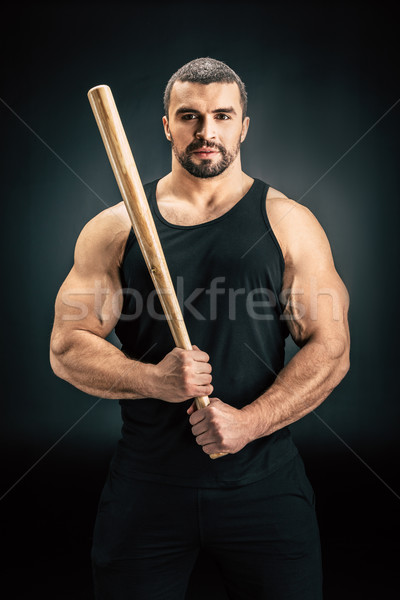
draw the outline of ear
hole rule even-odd
[[[241,137],[241,141],[242,143],[245,139],[246,138],[250,122],[250,118],[247,116],[243,121],[242,128]]]
[[[167,138],[167,140],[171,141],[171,135],[170,133],[168,120],[166,116],[162,116],[162,121],[166,138]]]

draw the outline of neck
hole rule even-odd
[[[250,186],[252,179],[241,170],[240,153],[233,162],[224,172],[217,176],[203,179],[194,176],[187,172],[173,156],[172,165],[172,170],[164,179],[165,190],[170,190],[175,198],[181,198],[191,202],[192,204],[201,206],[218,204],[228,197],[235,195],[242,196]]]

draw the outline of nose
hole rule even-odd
[[[206,116],[201,119],[199,119],[198,123],[198,127],[196,131],[195,135],[197,139],[211,140],[211,139],[215,138],[214,120],[211,115],[210,116]]]

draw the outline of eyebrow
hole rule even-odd
[[[177,109],[175,114],[177,115],[185,113],[189,113],[200,114],[199,110],[187,107],[182,107],[178,109]],[[236,115],[236,112],[233,107],[228,107],[224,108],[219,108],[212,111],[211,112],[215,114],[216,113],[230,113]]]

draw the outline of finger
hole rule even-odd
[[[196,436],[196,443],[201,446],[206,446],[215,443],[211,438],[208,432],[204,432],[203,434],[198,434],[200,435]]]
[[[209,362],[210,358],[208,354],[207,353],[200,350],[196,345],[192,345],[192,358],[197,361],[202,362]]]
[[[225,452],[227,452],[228,451],[220,448],[222,447],[215,443],[211,442],[202,446],[202,450],[208,455],[213,454],[217,454]]]
[[[209,373],[196,373],[194,379],[193,377],[193,382],[198,385],[200,386],[211,385],[212,377]]]
[[[199,423],[193,426],[192,428],[192,432],[196,437],[201,436],[203,436],[207,431],[207,424],[204,420]],[[207,443],[204,441],[204,437],[203,439],[203,443]]]
[[[196,386],[195,391],[196,397],[203,396],[208,396],[212,393],[214,389],[212,385],[207,384],[205,385],[200,385]]]
[[[186,410],[188,411],[186,411],[188,415],[194,414],[192,413],[195,412],[197,408],[196,405],[195,401],[194,401],[191,406]]]
[[[205,416],[204,409],[199,409],[194,411],[191,415],[189,419],[189,422],[192,426],[196,425],[205,419]]]
[[[219,403],[217,402],[222,402],[219,398],[215,397],[209,397],[210,403],[208,406],[210,406],[212,404]]]
[[[204,362],[196,361],[197,364],[195,365],[196,371],[196,373],[206,373],[210,374],[212,371],[212,367],[210,363],[206,362]]]

